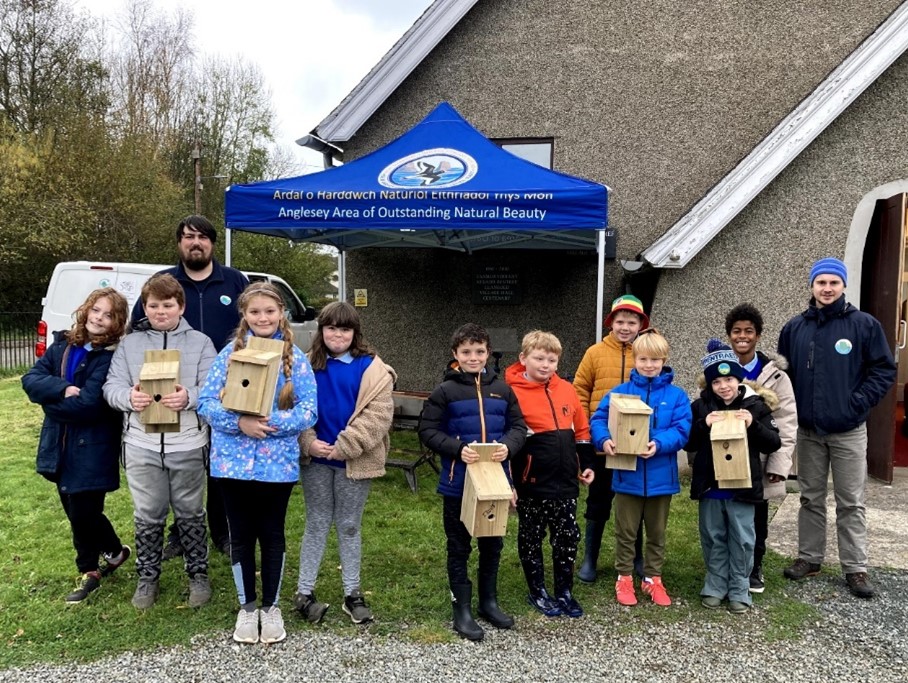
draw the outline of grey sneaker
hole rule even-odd
[[[260,614],[261,626],[261,634],[260,639],[262,643],[270,644],[279,642],[285,639],[287,635],[284,626],[281,610],[276,606],[272,606],[268,608],[261,610]]]
[[[132,603],[135,608],[144,610],[153,606],[159,594],[159,584],[157,580],[144,580],[140,579],[132,599]]]
[[[722,607],[723,601],[722,599],[714,596],[701,596],[701,602],[702,606],[708,609],[719,609]]]
[[[294,607],[305,619],[311,623],[319,623],[329,608],[329,604],[318,602],[314,592],[311,594],[296,593],[294,597]]]
[[[209,578],[206,574],[200,573],[189,579],[189,594],[188,605],[194,608],[199,607],[209,602],[212,594]]]
[[[253,644],[258,642],[259,638],[259,610],[253,610],[248,612],[241,608],[237,617],[233,638],[235,642]]]
[[[89,595],[100,587],[100,573],[96,571],[92,571],[82,575],[78,585],[74,591],[65,597],[66,604],[76,604],[85,601]]]
[[[741,602],[729,600],[727,607],[727,611],[733,614],[742,614],[747,612],[749,608],[748,604]]]
[[[343,611],[350,616],[354,624],[361,624],[373,621],[373,615],[366,602],[362,592],[357,588],[344,598]]]

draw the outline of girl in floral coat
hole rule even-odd
[[[233,636],[238,643],[279,642],[286,637],[282,616],[277,604],[286,553],[285,518],[290,495],[299,477],[299,434],[316,423],[317,388],[311,367],[304,353],[295,346],[280,294],[270,283],[252,283],[241,295],[238,304],[242,317],[235,340],[221,351],[211,369],[201,393],[199,413],[212,427],[211,476],[220,480],[229,525],[233,571],[240,607]],[[283,341],[282,361],[272,413],[267,417],[241,414],[225,408],[222,402],[231,354],[246,347],[248,337],[254,336]],[[262,587],[261,610],[257,609],[255,543],[260,545]]]

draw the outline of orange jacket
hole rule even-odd
[[[595,455],[590,440],[589,422],[571,385],[555,374],[545,383],[533,382],[524,376],[525,367],[519,361],[506,369],[505,378],[514,391],[527,425],[527,439],[525,444],[512,459],[513,465],[514,483],[519,495],[540,499],[570,499],[579,496],[578,472],[593,468]]]

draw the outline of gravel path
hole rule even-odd
[[[489,627],[484,643],[415,644],[404,638],[346,637],[311,629],[297,630],[295,617],[288,615],[289,636],[285,642],[274,646],[238,646],[227,633],[217,638],[199,638],[192,646],[124,654],[87,665],[66,667],[42,666],[0,672],[3,683],[127,681],[146,683],[248,680],[263,683],[294,681],[425,681],[429,682],[590,681],[761,683],[768,682],[905,683],[908,676],[908,571],[877,571],[872,574],[880,593],[873,601],[860,601],[848,594],[841,577],[820,577],[784,587],[791,596],[816,607],[820,616],[797,636],[769,641],[764,635],[769,627],[767,615],[758,607],[739,617],[720,612],[707,614],[697,605],[675,604],[678,620],[673,623],[621,616],[627,608],[615,606],[582,620],[522,618],[514,631],[497,631]]]

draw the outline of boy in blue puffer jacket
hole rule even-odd
[[[668,341],[654,330],[644,330],[633,343],[634,367],[627,382],[617,386],[603,398],[590,423],[593,444],[608,457],[616,454],[615,443],[611,438],[608,425],[610,398],[612,393],[638,396],[653,409],[646,452],[639,454],[635,471],[614,470],[613,478],[615,531],[616,535],[615,564],[618,575],[616,594],[618,602],[623,605],[637,604],[632,574],[637,533],[642,519],[646,535],[644,578],[640,589],[661,607],[672,604],[662,581],[666,528],[672,495],[680,492],[677,461],[677,454],[687,441],[691,427],[691,407],[685,392],[672,385],[673,371],[665,365],[669,352]]]
[[[426,401],[420,421],[419,437],[428,448],[440,455],[441,467],[438,491],[443,497],[443,520],[447,544],[447,567],[453,606],[454,629],[465,638],[475,641],[483,639],[483,629],[474,621],[471,610],[472,586],[467,573],[467,564],[472,548],[470,534],[460,519],[466,464],[479,461],[479,454],[467,444],[499,442],[501,446],[491,458],[501,463],[511,481],[508,459],[524,446],[527,428],[515,395],[511,388],[486,365],[490,352],[490,337],[480,325],[469,323],[459,328],[452,337],[451,347],[454,360],[447,369],[443,380]],[[498,628],[510,628],[514,623],[512,618],[500,610],[497,603],[497,576],[503,541],[501,537],[479,537],[477,541],[479,556],[478,578],[479,594],[479,615]]]

